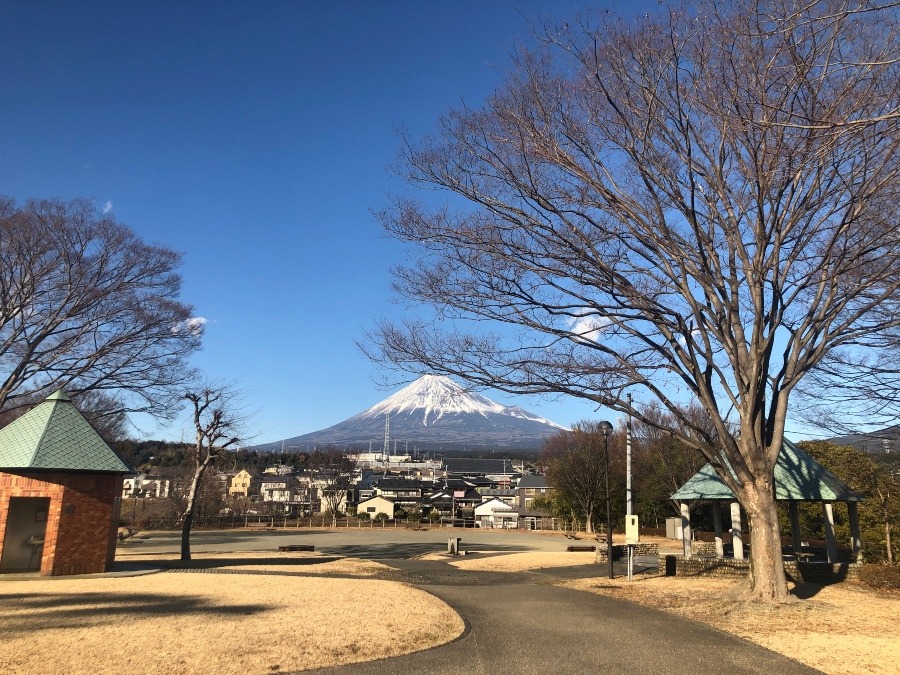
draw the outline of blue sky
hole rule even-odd
[[[207,322],[204,346],[194,362],[211,377],[235,382],[247,392],[254,417],[249,432],[255,442],[268,442],[328,427],[384,398],[389,393],[375,385],[384,374],[358,351],[354,341],[380,317],[397,317],[402,309],[391,302],[389,268],[405,258],[402,245],[385,237],[371,213],[408,188],[387,169],[397,155],[400,127],[417,137],[432,129],[439,115],[463,100],[475,106],[500,83],[515,45],[531,41],[531,19],[570,17],[586,3],[566,0],[253,2],[44,2],[25,0],[0,3],[0,193],[19,199],[91,197],[148,240],[183,252],[184,297]],[[591,405],[571,399],[546,400],[487,391],[487,395],[503,403],[520,405],[562,425],[602,415]],[[139,436],[181,438],[182,423],[164,429],[142,418]],[[656,7],[651,3],[595,3],[594,7]]]
[[[194,362],[212,377],[234,380],[249,393],[254,441],[266,442],[324,428],[368,407],[390,393],[375,386],[383,373],[359,352],[353,341],[379,317],[396,315],[402,310],[391,302],[389,268],[403,259],[401,244],[385,238],[371,213],[407,187],[387,170],[397,154],[399,127],[417,136],[430,130],[441,113],[462,100],[476,106],[500,81],[515,43],[530,40],[529,18],[570,16],[583,2],[510,0],[435,2],[38,2],[30,0],[0,4],[0,193],[19,199],[92,197],[149,241],[166,244],[183,253],[183,299],[208,321],[203,349]],[[567,399],[549,401],[488,392],[496,401],[523,406],[564,425],[595,415],[592,406]],[[181,423],[162,430],[145,418],[139,422],[143,435],[181,438]]]

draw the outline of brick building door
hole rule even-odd
[[[0,555],[0,571],[35,571],[40,570],[50,502],[49,498],[13,497],[9,500],[6,529],[3,539],[2,555]]]

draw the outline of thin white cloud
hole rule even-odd
[[[192,317],[175,325],[171,329],[173,333],[178,333],[184,330],[188,331],[194,335],[201,335],[208,320],[204,317]]]
[[[113,204],[111,200],[107,200],[104,205],[102,209],[102,214],[106,214],[112,210],[113,208]]]

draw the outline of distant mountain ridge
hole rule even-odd
[[[900,452],[900,425],[895,425],[878,431],[865,433],[851,434],[827,439],[827,442],[837,445],[850,446],[868,453]]]
[[[259,446],[258,450],[277,451],[281,449],[306,449],[316,444],[372,444],[374,450],[382,450],[386,417],[390,419],[390,438],[398,442],[398,452],[417,447],[422,450],[500,447],[533,450],[541,449],[545,438],[565,428],[517,406],[504,406],[486,397],[469,392],[448,377],[424,375],[403,389],[351,418],[322,430]]]

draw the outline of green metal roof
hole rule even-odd
[[[786,439],[776,462],[774,473],[776,500],[813,501],[861,501],[864,497],[856,492],[803,451]],[[731,490],[717,474],[711,465],[707,464],[671,496],[673,500],[687,501],[694,500],[734,500],[735,496]]]
[[[0,430],[0,469],[32,469],[89,472],[130,473],[131,469],[117,456],[76,408],[69,397],[61,390],[50,396],[30,411]]]

